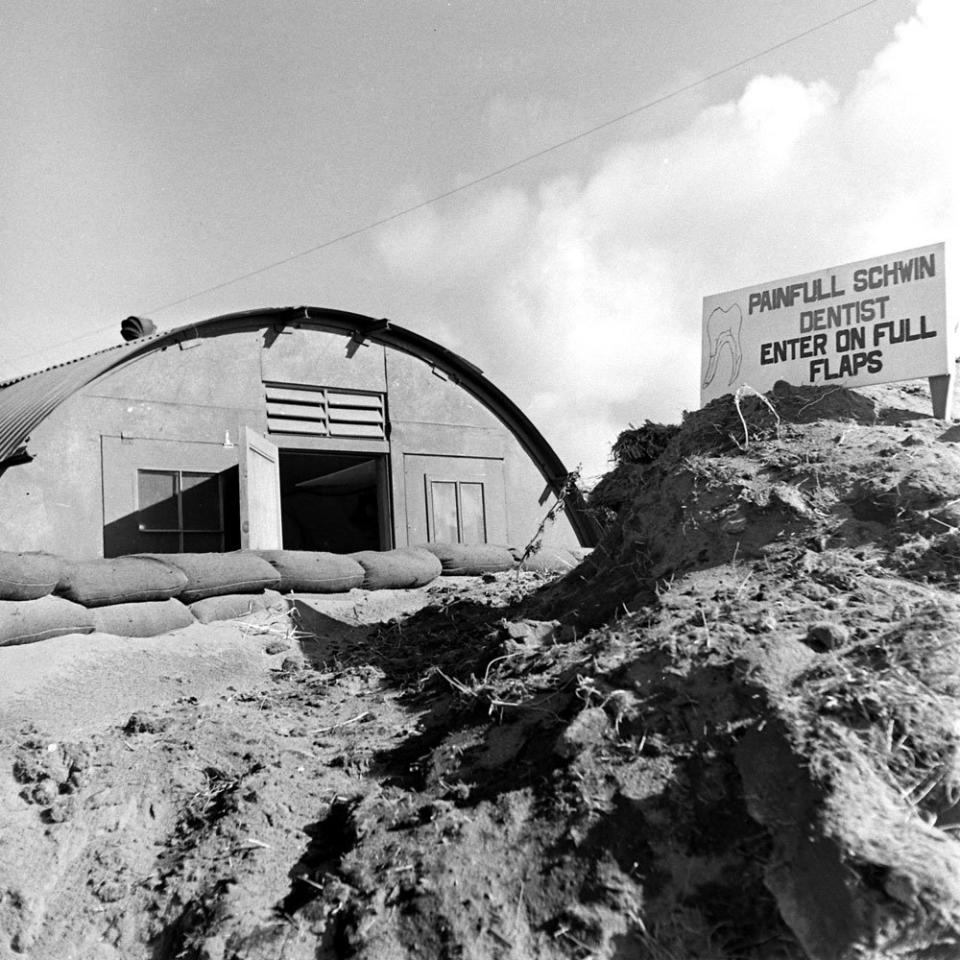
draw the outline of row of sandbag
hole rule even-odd
[[[506,571],[521,566],[524,570],[564,571],[576,565],[577,559],[570,550],[544,548],[523,561],[515,548],[486,544],[475,545],[433,543],[385,551],[364,551],[347,555],[319,552],[276,550],[216,553],[144,554],[86,561],[72,561],[47,553],[17,553],[0,551],[0,600],[32,600],[54,593],[87,607],[178,598],[187,603],[212,596],[234,593],[257,593],[269,588],[282,592],[333,593],[360,587],[367,589],[397,589],[424,586],[440,575],[457,576]]]
[[[398,589],[424,586],[440,575],[475,575],[517,568],[518,553],[503,546],[434,544],[386,551],[365,551],[349,555],[301,551],[242,551],[231,553],[140,555],[72,563],[50,554],[0,552],[0,646],[29,642],[67,633],[86,633],[95,630],[127,636],[149,636],[186,626],[197,618],[202,622],[237,617],[249,611],[253,596],[268,591],[311,593],[337,593],[360,587],[368,589]],[[566,570],[577,562],[570,551],[550,550],[539,552],[521,564],[525,569]]]
[[[98,632],[124,637],[152,637],[189,626],[196,622],[205,623],[239,618],[268,609],[285,610],[288,605],[285,599],[272,590],[262,594],[243,594],[221,595],[200,600],[188,605],[175,598],[158,601],[122,603],[89,608],[52,594],[32,600],[14,601],[0,601],[0,647],[27,644],[60,636]]]

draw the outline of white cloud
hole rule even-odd
[[[465,278],[496,269],[506,250],[522,241],[530,219],[530,202],[521,190],[504,188],[494,192],[467,198],[456,218],[444,218],[435,207],[426,207],[384,229],[380,250],[389,269],[404,279],[428,283],[440,277],[444,283],[461,283]],[[399,205],[413,206],[423,198],[406,195]]]
[[[513,187],[487,187],[454,206],[433,207],[394,223],[378,237],[379,249],[395,280],[419,289],[419,298],[446,303],[453,291],[469,308],[450,345],[486,368],[492,379],[522,404],[568,464],[583,462],[586,475],[601,473],[617,430],[648,418],[677,422],[682,409],[698,405],[701,297],[710,293],[925,244],[958,237],[952,187],[956,172],[957,115],[951,99],[958,84],[956,46],[959,5],[952,0],[924,0],[845,98],[822,82],[805,84],[786,76],[755,76],[736,101],[705,108],[684,131],[665,139],[623,144],[602,157],[589,178],[561,177],[544,183],[528,195]]]

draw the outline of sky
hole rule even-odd
[[[82,0],[53,6],[8,0],[0,8],[4,55],[0,62],[0,380],[120,343],[119,322],[129,314],[152,317],[160,329],[254,307],[306,304],[387,317],[462,354],[523,408],[571,469],[579,465],[588,483],[609,468],[609,449],[621,430],[651,420],[671,423],[698,406],[702,299],[709,294],[946,240],[949,261],[956,232],[960,2],[949,0],[851,0],[401,0],[164,0]],[[373,229],[362,228],[510,166],[508,170]],[[511,164],[573,138],[579,139],[516,166]],[[948,304],[957,300],[948,267]]]

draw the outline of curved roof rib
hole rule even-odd
[[[512,433],[537,466],[552,491],[558,494],[568,471],[554,450],[518,406],[484,376],[479,368],[434,341],[382,319],[336,310],[302,306],[253,310],[229,314],[153,334],[8,382],[0,391],[0,466],[22,451],[31,431],[70,395],[113,370],[182,341],[271,325],[299,323],[321,326],[393,347],[433,364],[490,410]],[[597,529],[578,493],[567,504],[568,518],[583,546],[594,546],[597,539]]]

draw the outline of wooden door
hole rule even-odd
[[[277,446],[249,427],[245,427],[240,438],[239,451],[239,484],[241,549],[282,549],[282,527],[279,472],[279,452]]]

